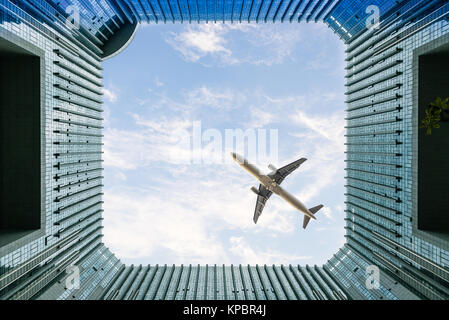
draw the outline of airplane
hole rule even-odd
[[[232,158],[242,167],[255,177],[260,182],[259,189],[251,187],[252,191],[257,194],[257,200],[253,220],[256,224],[269,197],[274,193],[278,195],[283,199],[289,203],[295,208],[304,214],[303,227],[305,229],[311,219],[315,219],[317,218],[313,215],[318,212],[323,206],[322,204],[308,209],[305,205],[292,195],[283,189],[280,185],[285,178],[307,160],[306,158],[302,158],[287,165],[279,169],[278,169],[271,164],[267,167],[273,171],[266,175],[261,173],[258,168],[239,155],[231,151]]]

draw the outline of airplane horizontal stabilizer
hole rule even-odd
[[[319,205],[309,209],[310,212],[314,214],[320,210],[323,206],[324,205]],[[310,217],[306,215],[304,215],[303,224],[303,226],[304,230],[307,226],[310,220]]]

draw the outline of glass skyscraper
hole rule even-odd
[[[449,218],[448,205],[449,175],[448,124],[443,124],[428,138],[419,126],[426,104],[438,97],[449,97],[449,2],[444,0],[114,0],[0,0],[0,69],[2,202],[0,212],[0,299],[312,299],[316,300],[377,299],[449,299]],[[221,265],[141,266],[126,266],[102,242],[102,119],[102,61],[120,52],[132,40],[139,23],[169,23],[272,23],[325,22],[346,45],[346,112],[346,244],[322,266]],[[79,271],[79,287],[70,285],[70,278]]]

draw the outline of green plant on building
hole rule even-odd
[[[420,128],[426,128],[426,135],[431,135],[432,129],[436,128],[440,128],[440,121],[449,121],[449,97],[443,100],[440,96],[435,101],[431,102],[425,110],[425,117],[422,119]]]

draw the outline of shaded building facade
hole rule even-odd
[[[2,169],[2,205],[0,220],[0,299],[315,299],[447,299],[449,295],[449,228],[447,211],[448,169],[448,124],[444,124],[429,137],[419,127],[426,105],[437,97],[448,97],[449,13],[449,1],[387,0],[163,0],[0,0],[0,80]],[[322,266],[262,266],[184,265],[126,266],[102,242],[102,196],[102,61],[120,52],[131,41],[140,23],[169,23],[274,23],[325,22],[346,45],[346,112],[346,244]],[[73,275],[71,265],[79,267],[79,287],[72,287],[68,279]]]

